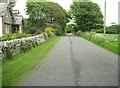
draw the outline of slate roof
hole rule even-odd
[[[0,0],[0,3],[7,3],[9,1],[7,0]]]
[[[19,15],[19,11],[17,10],[12,10],[12,14],[13,18],[14,19],[13,24],[22,24],[23,18],[23,16],[21,15]]]
[[[14,20],[13,24],[22,24],[23,22],[23,17],[20,15],[12,17],[14,18]]]
[[[18,10],[12,10],[12,15],[14,16],[18,16],[19,12]]]
[[[16,25],[17,23],[18,25],[23,23],[23,16],[21,15],[19,15],[19,11],[17,10],[10,9],[11,14],[13,19],[12,22],[12,23]],[[2,0],[0,0],[0,16],[3,16],[6,12],[6,10],[9,6],[10,5],[6,3],[2,3],[1,4]],[[13,0],[15,1],[17,0]],[[5,0],[6,1],[8,0]],[[10,1],[11,0],[9,0],[9,1]],[[4,1],[4,0],[3,0],[3,1]]]
[[[4,15],[5,11],[7,8],[8,4],[4,3],[0,3],[0,16]]]
[[[12,2],[16,2],[18,0],[0,0],[0,3],[7,3],[10,2],[8,3]]]

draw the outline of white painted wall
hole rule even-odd
[[[23,26],[19,25],[19,33],[22,33],[22,27]]]
[[[0,17],[0,38],[3,34],[2,29],[2,17]]]

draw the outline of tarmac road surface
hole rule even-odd
[[[45,59],[44,63],[41,64],[37,66],[31,74],[21,82],[17,85],[22,86],[117,86],[118,84],[118,57],[117,55],[102,48],[80,37],[72,36],[73,35],[69,36],[62,37],[58,43],[53,48]]]

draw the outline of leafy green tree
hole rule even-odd
[[[65,28],[66,33],[71,33],[75,32],[75,28],[74,30],[75,26],[74,24],[69,24],[67,25],[66,26],[66,30]]]
[[[33,26],[31,22],[32,21],[28,21],[30,20],[26,18],[24,20],[24,26],[23,24],[24,30],[25,33],[29,33],[29,28]]]
[[[103,27],[103,16],[101,10],[100,12],[100,8],[98,4],[91,2],[73,2],[73,3],[70,8],[70,12],[72,17],[74,18],[76,25],[76,29],[77,31],[80,30],[84,32],[87,31],[91,31],[91,29],[98,29]]]
[[[68,14],[61,6],[56,3],[50,2],[27,2],[27,6],[26,4],[27,9],[27,13],[29,16],[29,18],[31,22],[34,26],[38,27],[38,29],[43,30],[47,27],[52,27],[61,29],[61,31],[64,31],[66,24],[69,20],[67,19],[69,19],[69,15]]]

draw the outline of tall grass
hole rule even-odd
[[[100,46],[104,48],[117,54],[118,54],[118,34],[104,34],[106,35],[102,34],[90,33],[82,33],[81,37],[82,37]]]

